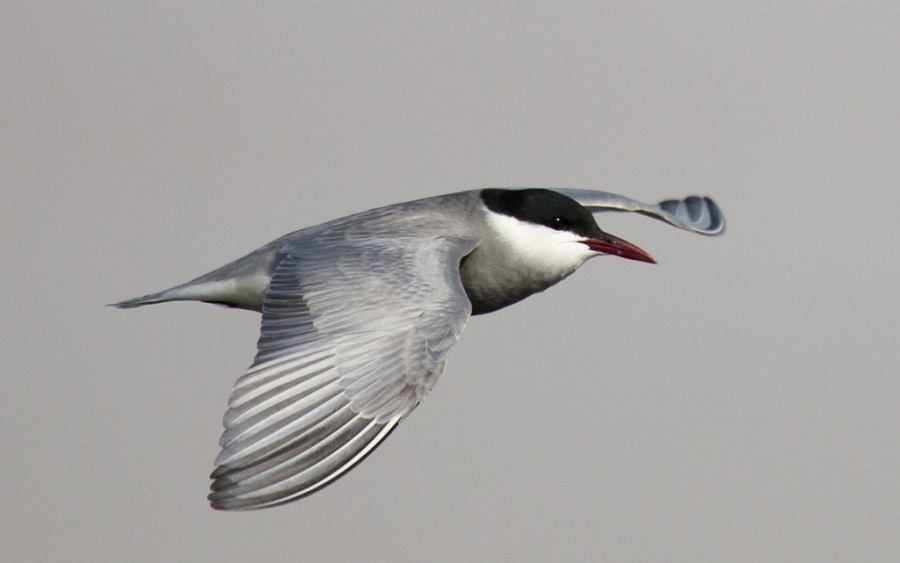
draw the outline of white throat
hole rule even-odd
[[[511,258],[530,269],[542,271],[552,276],[565,276],[571,273],[588,259],[598,255],[581,242],[585,237],[566,231],[558,231],[545,226],[527,222],[509,216],[488,211],[487,218],[489,225],[509,253]]]

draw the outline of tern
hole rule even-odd
[[[261,329],[254,362],[235,383],[227,408],[209,499],[213,508],[229,510],[261,508],[286,503],[314,492],[333,482],[369,455],[430,392],[445,369],[449,351],[458,340],[470,316],[497,311],[560,282],[592,257],[606,254],[654,264],[653,258],[641,248],[601,230],[591,213],[605,211],[636,212],[702,235],[720,235],[725,229],[724,217],[712,199],[694,196],[650,205],[603,191],[551,188],[502,189],[492,188],[443,195],[369,210],[290,233],[223,267],[171,289],[114,304],[122,309],[170,301],[198,301],[261,312]]]

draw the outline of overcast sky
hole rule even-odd
[[[895,2],[658,2],[569,4],[470,3],[441,8],[423,3],[336,7],[336,2],[238,7],[212,3],[3,2],[0,6],[0,355],[6,367],[0,398],[1,559],[5,561],[857,561],[896,560],[900,549],[900,266],[900,6]],[[729,220],[724,237],[703,238],[633,214],[598,215],[601,227],[648,250],[658,266],[610,258],[594,260],[557,287],[495,314],[471,319],[433,393],[372,456],[336,484],[290,505],[246,513],[214,512],[205,501],[229,388],[254,357],[259,315],[192,303],[120,311],[104,304],[162,289],[209,271],[289,231],[382,204],[489,186],[566,186],[607,190],[650,202],[697,193],[715,198]]]

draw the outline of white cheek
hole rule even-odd
[[[569,232],[558,231],[536,224],[524,222],[509,216],[488,213],[488,222],[499,237],[507,243],[517,258],[533,267],[560,272],[570,272],[577,268],[587,259],[597,255],[581,242],[582,237]]]

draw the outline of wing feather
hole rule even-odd
[[[563,188],[550,188],[554,191],[573,199],[583,206],[594,212],[605,211],[623,211],[636,212],[668,223],[676,227],[708,236],[718,236],[725,232],[725,219],[715,202],[709,197],[690,196],[682,200],[673,199],[663,201],[655,205],[648,204],[619,195],[601,191]]]
[[[287,248],[274,273],[264,300],[261,332],[255,362],[236,382],[225,417],[210,499],[215,508],[232,509],[256,508],[286,502],[310,493],[333,481],[367,456],[428,393],[445,368],[447,351],[457,341],[471,310],[459,276],[459,262],[475,245],[466,239],[438,237],[351,241],[329,236],[300,247]]]

